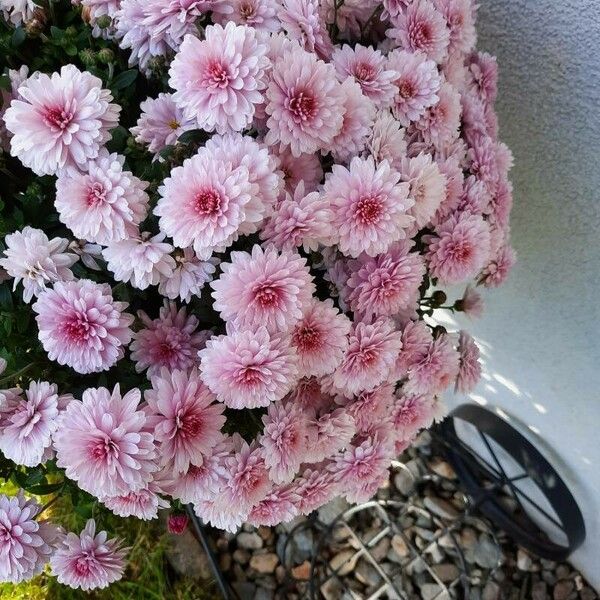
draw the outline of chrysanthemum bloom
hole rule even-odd
[[[89,388],[83,393],[82,402],[70,402],[61,416],[53,438],[59,467],[66,469],[66,475],[86,491],[98,497],[122,495],[146,488],[156,470],[156,453],[153,435],[147,431],[146,415],[142,410],[138,410],[141,394],[138,389],[134,389],[122,396],[118,384],[112,392],[105,388]]]
[[[330,242],[332,235],[330,224],[332,215],[327,203],[318,192],[305,193],[304,183],[301,179],[293,194],[285,192],[285,199],[278,204],[274,212],[266,222],[260,233],[261,240],[265,241],[267,246],[271,244],[279,250],[292,250],[302,246],[305,252],[316,251],[320,243],[325,244]]]
[[[406,237],[405,229],[411,226],[413,218],[407,214],[413,202],[408,198],[408,185],[399,182],[400,175],[391,169],[387,161],[383,161],[376,167],[372,158],[364,159],[355,156],[352,160],[348,169],[340,165],[334,165],[331,174],[325,182],[324,193],[334,215],[332,226],[339,237],[339,249],[343,254],[355,257],[364,252],[371,257],[386,251],[393,242]]]
[[[269,85],[266,92],[267,104],[265,109],[269,117],[267,123],[268,130],[265,140],[268,145],[288,146],[295,157],[305,153],[312,153],[331,147],[332,141],[341,129],[343,121],[343,96],[333,66],[317,59],[315,55],[298,48],[292,48],[281,56],[274,64]]]
[[[510,271],[516,262],[516,254],[510,245],[503,245],[500,249],[492,258],[491,260],[483,270],[480,276],[481,283],[486,287],[491,288],[500,286],[507,278]]]
[[[186,36],[169,70],[169,84],[175,91],[173,97],[178,106],[182,107],[189,116],[195,116],[199,127],[208,131],[216,130],[221,133],[232,130],[238,132],[251,124],[255,111],[255,106],[263,101],[262,91],[265,86],[264,78],[265,70],[269,64],[266,45],[259,42],[255,30],[251,27],[239,26],[229,21],[224,28],[219,25],[208,26],[205,31],[205,39],[201,40],[191,35]]]
[[[334,403],[334,398],[323,391],[319,379],[313,377],[309,378],[302,378],[298,383],[290,394],[286,398],[287,401],[301,408],[303,411],[318,414],[332,407]]]
[[[276,0],[231,0],[227,3],[233,12],[227,14],[219,13],[212,15],[213,20],[223,25],[228,21],[232,21],[238,25],[246,25],[252,27],[258,31],[273,33],[281,30],[281,23],[277,17],[278,3]]]
[[[52,574],[57,577],[58,582],[74,589],[81,589],[85,591],[106,588],[110,584],[121,579],[125,568],[125,559],[128,549],[123,547],[121,542],[118,538],[108,539],[108,535],[104,530],[96,534],[96,524],[94,519],[89,519],[83,531],[79,535],[69,532],[63,539],[61,545],[52,556],[50,562],[52,569]]]
[[[264,250],[256,244],[252,249],[252,253],[236,251],[231,252],[231,263],[221,263],[222,276],[210,284],[213,289],[214,307],[226,322],[232,321],[239,327],[256,327],[264,325],[275,330],[284,331],[290,329],[302,316],[303,310],[308,306],[315,288],[305,259],[295,252],[285,251],[279,253],[272,246]]]
[[[204,500],[194,503],[194,510],[196,514],[203,522],[208,524],[213,527],[233,533],[237,532],[241,526],[248,519],[249,510],[242,510],[228,503],[221,497],[208,500]]]
[[[114,18],[119,7],[120,0],[80,0],[81,6],[89,9],[90,19],[92,21],[96,20],[99,16],[107,15]]]
[[[467,286],[461,299],[457,303],[457,310],[463,311],[465,315],[470,318],[479,318],[482,316],[484,308],[484,303],[481,294],[472,286]]]
[[[131,358],[136,364],[136,371],[140,372],[148,368],[148,377],[158,374],[163,366],[170,370],[186,370],[198,365],[197,352],[204,347],[208,333],[196,331],[198,324],[198,319],[192,315],[188,315],[184,307],[178,310],[176,304],[172,302],[166,302],[160,310],[158,319],[151,320],[144,311],[139,311],[138,315],[145,327],[134,334],[130,348],[131,352]]]
[[[467,62],[467,67],[470,75],[469,88],[476,93],[479,98],[489,105],[493,105],[496,99],[497,94],[498,72],[498,68],[496,58],[485,52],[475,52],[469,58]]]
[[[494,193],[498,184],[499,176],[498,166],[496,154],[496,145],[492,139],[485,134],[480,136],[475,136],[468,151],[467,157],[469,165],[469,170],[479,181],[483,182],[490,193]]]
[[[297,359],[294,351],[285,337],[270,335],[265,327],[260,327],[255,331],[235,331],[210,339],[203,350],[199,354],[201,361],[200,367],[203,381],[216,395],[219,400],[232,409],[267,407],[271,402],[282,399],[293,387],[297,381]]]
[[[279,167],[283,174],[285,190],[290,194],[293,195],[299,183],[303,180],[305,188],[305,193],[311,193],[316,190],[323,177],[323,170],[317,154],[303,154],[295,158],[289,148],[285,147],[279,149],[275,149],[275,153],[280,162]]]
[[[441,174],[445,176],[445,190],[444,197],[438,208],[434,217],[431,221],[434,226],[442,222],[460,206],[463,193],[464,177],[462,168],[459,159],[455,157],[451,157],[444,160],[435,160],[438,166]]]
[[[213,403],[217,399],[202,382],[198,371],[194,369],[188,372],[163,368],[158,375],[151,377],[152,389],[146,391],[144,397],[148,405],[148,415],[162,465],[171,463],[175,474],[186,472],[191,464],[198,466],[202,465],[204,455],[209,453],[213,446],[221,440],[223,435],[220,431],[226,420],[222,414],[225,408],[222,404]]]
[[[450,33],[443,16],[429,0],[421,0],[417,2],[412,2],[392,20],[393,28],[387,31],[388,37],[395,39],[402,48],[410,52],[423,52],[428,58],[440,64],[447,57]]]
[[[390,383],[385,383],[368,392],[363,392],[351,399],[340,396],[336,397],[336,402],[345,407],[345,412],[354,419],[356,431],[363,432],[367,430],[375,424],[385,418],[394,400],[394,385]]]
[[[284,28],[291,39],[298,41],[306,51],[317,54],[321,59],[328,59],[334,49],[320,11],[320,4],[318,0],[283,0],[278,16]]]
[[[347,282],[349,290],[348,301],[352,310],[365,317],[378,316],[391,316],[416,304],[418,297],[418,291],[425,273],[425,264],[419,253],[410,251],[413,244],[407,241],[402,241],[394,244],[385,252],[373,258],[363,254],[348,264],[351,274]]]
[[[380,51],[370,47],[364,47],[358,43],[354,48],[344,43],[342,48],[336,50],[332,57],[332,62],[335,67],[341,81],[345,80],[348,76],[352,76],[360,86],[363,94],[367,97],[379,108],[391,107],[396,91],[394,84],[397,74],[389,65],[387,60]]]
[[[408,380],[403,389],[408,394],[414,395],[423,394],[433,395],[443,392],[457,376],[459,365],[459,353],[454,349],[451,336],[447,334],[443,334],[432,342],[426,351],[421,356],[418,361],[409,368]]]
[[[303,471],[302,476],[298,478],[294,481],[295,491],[299,498],[297,506],[300,514],[307,515],[316,509],[325,504],[337,496],[340,491],[340,485],[335,479],[332,473],[319,469],[314,469],[308,468]]]
[[[349,347],[340,366],[336,370],[331,377],[334,385],[338,390],[350,396],[354,395],[360,392],[372,390],[386,380],[400,350],[401,346],[401,332],[396,330],[392,321],[385,318],[379,318],[370,324],[363,322],[355,322],[349,338]]]
[[[32,0],[2,0],[0,7],[5,20],[15,26],[21,25],[29,20],[33,17],[34,12],[39,6]]]
[[[399,123],[388,110],[382,110],[377,113],[369,139],[367,141],[367,150],[377,165],[384,160],[387,160],[392,168],[398,171],[400,170],[402,159],[406,156],[407,150],[407,144],[404,136],[404,132]]]
[[[124,157],[103,151],[96,159],[90,162],[87,174],[74,171],[62,174],[57,180],[55,205],[60,220],[72,230],[75,236],[89,242],[106,245],[135,235],[139,224],[145,219],[148,206],[147,183],[134,176],[131,172],[123,170]]]
[[[450,56],[457,55],[463,56],[471,51],[476,42],[475,18],[475,14],[477,7],[471,0],[434,0],[435,8],[444,16],[449,32],[449,41],[448,52]]]
[[[2,550],[0,554],[0,581],[17,584],[30,579],[41,572],[54,551],[53,547],[58,540],[59,531],[56,527],[46,522],[35,520],[42,508],[34,499],[26,499],[22,491],[16,496],[0,495],[0,531],[2,542]]]
[[[305,414],[291,403],[273,403],[269,406],[268,413],[261,418],[264,425],[263,432],[260,438],[260,444],[264,450],[264,459],[269,471],[269,477],[275,484],[282,484],[291,482],[300,466],[305,460],[308,448],[308,424]]]
[[[383,21],[393,19],[399,16],[400,13],[404,11],[407,5],[411,3],[412,0],[383,0],[382,4],[383,8],[380,19]]]
[[[417,121],[425,112],[427,108],[436,104],[439,99],[437,94],[440,88],[441,82],[437,67],[434,61],[428,59],[425,54],[418,52],[413,53],[402,50],[393,50],[388,57],[388,66],[397,74],[393,80],[395,92],[391,105],[394,116],[405,126],[409,125],[411,121]]]
[[[437,164],[433,162],[430,154],[422,153],[413,158],[405,158],[402,162],[401,175],[403,180],[410,185],[409,196],[414,202],[409,212],[415,219],[414,228],[419,229],[427,225],[434,216],[445,196],[446,188],[446,177],[441,173]]]
[[[409,395],[403,394],[396,399],[392,410],[392,416],[395,433],[400,440],[411,440],[419,430],[430,427],[434,420],[434,399],[429,395]]]
[[[356,426],[354,418],[343,408],[338,408],[330,412],[322,415],[317,419],[313,420],[309,425],[309,443],[305,462],[310,463],[318,463],[331,457],[349,444],[356,432]]]
[[[172,94],[160,93],[157,98],[148,98],[140,104],[141,114],[135,126],[130,129],[131,133],[135,138],[136,142],[147,146],[149,152],[157,155],[168,145],[174,145],[181,134],[196,127],[195,119],[185,116],[183,110],[177,106],[173,98]]]
[[[341,85],[340,90],[343,97],[342,103],[344,116],[341,129],[331,142],[331,152],[335,162],[348,162],[352,157],[361,153],[365,147],[375,115],[376,110],[372,101],[362,93],[360,87],[352,77],[348,77]]]
[[[147,488],[134,492],[130,492],[124,495],[102,498],[101,500],[104,505],[115,514],[121,517],[128,517],[132,516],[144,520],[152,520],[158,518],[158,509],[169,508],[169,503],[158,495],[154,486],[151,482]]]
[[[23,285],[23,300],[29,303],[34,296],[38,296],[45,290],[47,285],[60,281],[69,281],[74,279],[70,268],[78,259],[77,255],[66,251],[69,243],[66,239],[57,237],[49,240],[45,233],[41,230],[26,226],[21,230],[8,235],[4,238],[6,249],[3,253],[4,257],[0,259],[0,266],[4,268],[9,276],[14,278],[13,291],[21,281]]]
[[[22,65],[19,70],[11,69],[8,70],[8,75],[10,86],[6,89],[0,90],[0,101],[2,105],[0,108],[0,148],[8,152],[10,148],[10,135],[6,128],[4,120],[4,115],[6,110],[10,105],[14,99],[20,99],[18,88],[22,85],[29,75],[29,69],[27,65]]]
[[[302,317],[293,328],[291,335],[291,343],[297,354],[299,371],[300,376],[321,376],[333,372],[340,364],[348,347],[348,336],[351,326],[350,320],[335,308],[331,299],[323,301],[312,299],[306,308]]]
[[[107,262],[107,266],[117,281],[129,282],[133,287],[142,290],[152,285],[157,285],[162,278],[170,277],[175,267],[175,261],[170,255],[174,247],[163,241],[167,235],[163,232],[152,237],[150,233],[145,232],[117,241],[111,242],[101,253]]]
[[[111,103],[112,96],[108,90],[103,89],[101,80],[87,72],[81,72],[73,65],[66,65],[57,73],[50,75],[37,73],[30,77],[19,89],[20,98],[13,101],[4,116],[7,129],[13,134],[11,141],[11,154],[19,158],[24,165],[32,169],[38,175],[55,174],[69,167],[85,169],[88,162],[98,156],[101,146],[110,139],[109,130],[117,126],[120,107]]]
[[[298,506],[300,498],[296,492],[294,485],[287,485],[283,486],[275,486],[271,490],[264,498],[253,507],[248,516],[248,522],[256,527],[263,526],[273,526],[291,521],[298,515]]]
[[[59,398],[56,385],[40,381],[32,381],[25,393],[25,398],[19,397],[18,401],[5,404],[0,410],[2,417],[0,428],[0,449],[6,457],[18,464],[32,467],[38,465],[42,461],[45,451],[50,447],[52,434],[56,429],[56,422],[59,412]],[[63,397],[61,404],[65,401]]]
[[[410,368],[422,359],[426,355],[433,340],[432,334],[430,329],[425,322],[419,320],[417,321],[408,321],[404,326],[402,330],[402,348],[398,355],[391,375],[390,382],[394,382],[404,378],[407,374]]]
[[[436,228],[435,235],[430,237],[426,256],[431,274],[443,284],[454,284],[466,281],[476,276],[489,259],[490,247],[490,234],[489,227],[481,216],[466,212],[453,214],[443,223]]]
[[[450,144],[458,137],[461,117],[461,110],[460,93],[450,84],[444,81],[441,85],[437,94],[439,98],[438,102],[434,105],[428,108],[415,125],[427,143],[433,144],[437,148],[443,148],[445,144]]]
[[[473,391],[481,376],[481,365],[479,361],[480,352],[478,347],[473,338],[466,331],[461,330],[459,335],[458,350],[460,355],[459,364],[459,368],[455,386],[455,391],[465,394]]]
[[[130,327],[133,322],[133,316],[123,312],[127,304],[113,300],[110,286],[83,279],[76,281],[55,283],[53,289],[46,290],[32,307],[37,314],[36,319],[39,330],[39,338],[50,359],[71,367],[79,373],[85,374],[106,370],[113,366],[124,354],[123,347],[130,342],[132,335]]]
[[[158,288],[159,294],[173,300],[178,298],[188,304],[193,296],[200,296],[201,291],[205,284],[211,281],[216,270],[218,260],[214,258],[204,261],[199,259],[192,248],[184,248],[186,249],[176,251],[173,256],[175,263],[175,270],[168,276],[161,276]]]
[[[229,162],[217,158],[210,152],[206,150],[184,161],[183,165],[172,170],[170,175],[159,189],[160,198],[154,212],[158,217],[161,230],[174,239],[175,246],[182,248],[193,246],[200,259],[206,260],[215,252],[224,251],[240,234],[254,232],[264,216],[265,207],[258,195],[258,185],[250,181],[248,168],[243,165],[235,167]]]

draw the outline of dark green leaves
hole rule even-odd
[[[124,89],[128,87],[135,82],[138,75],[138,70],[134,69],[130,69],[121,73],[115,77],[111,83],[111,88],[118,90]]]

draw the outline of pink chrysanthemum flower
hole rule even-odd
[[[226,406],[237,409],[263,407],[283,398],[293,387],[297,381],[297,358],[286,337],[270,335],[265,327],[260,327],[255,331],[236,331],[210,339],[206,344],[206,348],[199,353],[201,360],[200,368],[204,382]]]
[[[464,177],[463,172],[458,159],[453,156],[444,160],[435,160],[438,166],[441,174],[445,176],[445,190],[444,197],[441,202],[432,221],[434,226],[442,222],[452,213],[457,210],[461,202],[463,194]]]
[[[192,248],[184,248],[186,249],[176,251],[173,256],[175,263],[175,267],[172,273],[168,276],[161,276],[158,288],[159,294],[169,299],[174,300],[178,298],[185,303],[189,303],[193,296],[200,296],[202,289],[206,283],[212,281],[218,263],[218,259],[212,258],[207,261],[203,261],[199,259]]]
[[[355,427],[358,432],[363,432],[379,422],[386,417],[394,400],[394,385],[386,383],[368,392],[363,392],[351,399],[346,398],[343,396],[338,396],[335,401],[345,406],[345,412],[355,420]]]
[[[304,182],[305,190],[306,194],[316,191],[319,184],[323,177],[323,170],[317,154],[302,154],[297,157],[293,156],[288,146],[275,151],[280,162],[279,167],[283,174],[285,190],[292,196],[300,182]]]
[[[107,15],[114,18],[119,8],[120,0],[80,0],[79,4],[83,7],[89,9],[90,20],[93,21],[100,17],[100,16]],[[71,3],[76,4],[76,1]]]
[[[232,321],[239,327],[253,327],[264,326],[282,331],[288,330],[302,317],[302,313],[312,297],[315,288],[305,259],[295,252],[285,251],[279,253],[272,246],[264,250],[255,244],[252,249],[252,253],[236,251],[231,253],[231,263],[221,263],[222,276],[210,284],[213,289],[214,307],[226,322]]]
[[[114,301],[110,287],[106,284],[99,284],[86,279],[69,282],[57,282],[52,289],[46,290],[32,307],[37,314],[36,319],[39,330],[39,338],[50,359],[71,367],[79,373],[85,374],[107,370],[115,364],[124,354],[123,347],[130,342],[132,335],[130,327],[133,322],[133,316],[123,312],[128,304]]]
[[[19,70],[9,69],[8,74],[10,85],[7,89],[0,90],[0,102],[2,106],[0,108],[0,149],[4,150],[8,152],[10,148],[9,139],[10,141],[10,135],[6,128],[4,118],[5,111],[10,105],[14,99],[21,99],[17,89],[22,85],[29,75],[29,69],[27,65],[22,65]]]
[[[475,18],[475,14],[477,7],[471,0],[434,0],[435,8],[444,16],[449,32],[449,42],[448,51],[451,56],[457,54],[463,56],[470,52],[476,42]]]
[[[493,105],[496,99],[497,94],[498,68],[496,58],[485,52],[477,52],[472,54],[467,62],[470,78],[469,86],[471,90],[475,91],[478,97],[488,105]]]
[[[300,477],[294,481],[295,491],[299,498],[297,506],[300,514],[307,515],[316,509],[330,501],[340,493],[340,485],[335,479],[332,473],[319,469],[314,469],[306,468]]]
[[[279,4],[276,0],[230,0],[228,3],[233,12],[227,14],[221,13],[212,15],[214,21],[223,25],[228,21],[232,21],[238,25],[246,25],[252,27],[258,31],[270,33],[278,32],[281,28],[281,24],[277,15]]]
[[[175,91],[173,97],[178,106],[182,107],[188,115],[195,116],[199,127],[208,131],[225,132],[229,130],[239,131],[247,127],[252,121],[256,106],[264,100],[261,91],[265,88],[264,75],[269,62],[266,56],[267,46],[259,42],[255,31],[252,27],[238,26],[229,21],[225,27],[218,25],[208,26],[205,31],[205,39],[201,40],[191,35],[186,36],[169,70],[169,84]]]
[[[284,200],[280,202],[271,217],[267,220],[260,233],[261,240],[265,241],[267,246],[271,244],[279,250],[293,250],[301,246],[305,252],[318,251],[319,243],[328,244],[332,236],[330,224],[332,215],[327,203],[318,192],[305,193],[304,183],[301,179],[292,196],[286,191]]]
[[[503,229],[508,229],[510,214],[513,204],[512,185],[506,178],[501,178],[498,183],[495,192],[491,195],[489,205],[485,207],[484,213],[489,214],[490,222]]]
[[[15,496],[0,495],[0,530],[2,537],[2,552],[0,552],[0,581],[17,584],[30,579],[41,572],[52,554],[59,537],[59,530],[48,522],[36,520],[42,508],[34,499],[26,499],[22,491]]]
[[[344,110],[344,114],[341,129],[331,142],[331,152],[335,162],[347,162],[354,156],[359,154],[364,150],[375,116],[376,110],[372,101],[362,93],[360,87],[353,78],[349,77],[341,84],[340,91],[343,97],[342,103]]]
[[[422,153],[413,158],[403,159],[401,172],[402,180],[410,185],[409,196],[414,203],[409,212],[415,219],[414,228],[419,229],[427,225],[434,216],[445,196],[446,190],[446,180],[436,163],[432,161],[431,155]]]
[[[0,9],[5,20],[15,26],[19,26],[27,22],[34,16],[34,12],[39,6],[32,0],[3,0],[0,4]]]
[[[418,299],[418,291],[425,273],[425,265],[421,256],[416,252],[411,252],[412,242],[403,241],[393,244],[386,252],[375,257],[363,255],[348,264],[351,274],[347,282],[349,290],[348,301],[352,310],[367,318],[374,316],[391,316],[416,304]]]
[[[328,59],[334,49],[320,12],[320,4],[318,0],[283,0],[278,16],[284,28],[291,39],[298,41],[305,50],[315,54],[322,59]]]
[[[479,361],[480,351],[474,339],[466,331],[461,330],[459,336],[458,347],[458,351],[460,355],[459,362],[459,368],[456,380],[455,391],[465,394],[473,391],[481,376],[481,365]]]
[[[390,381],[396,381],[404,378],[407,374],[410,368],[418,362],[426,355],[433,340],[432,334],[430,328],[422,321],[408,321],[402,329],[402,347],[395,364]]]
[[[130,129],[131,133],[135,138],[136,142],[147,146],[149,152],[157,155],[168,145],[174,145],[181,134],[196,127],[196,120],[185,116],[183,110],[175,104],[172,94],[160,93],[157,98],[148,98],[140,104],[141,114],[135,126]]]
[[[421,0],[417,2],[412,2],[392,20],[393,28],[387,31],[388,37],[395,39],[402,48],[410,52],[422,52],[429,58],[438,63],[443,62],[447,55],[450,38],[450,33],[443,15],[437,11],[430,0]]]
[[[428,261],[431,275],[444,284],[454,284],[466,281],[476,276],[489,259],[490,247],[490,234],[489,227],[481,216],[465,212],[452,215],[445,222],[438,226],[434,235],[430,237],[426,257]]]
[[[485,135],[478,135],[472,140],[472,144],[468,151],[467,156],[469,164],[469,170],[476,178],[484,184],[490,193],[494,193],[497,187],[499,176],[497,157],[497,146],[489,136]]]
[[[267,123],[268,130],[265,140],[268,145],[289,146],[292,154],[297,157],[304,153],[310,154],[320,150],[330,148],[333,140],[341,129],[343,121],[343,96],[332,65],[318,60],[315,55],[298,48],[292,48],[281,56],[274,64],[269,85],[266,92],[267,102],[265,109],[269,117]]]
[[[286,398],[287,401],[299,407],[306,412],[310,412],[317,414],[329,409],[333,406],[333,397],[323,391],[319,380],[314,377],[309,378],[302,378],[292,392]]]
[[[4,257],[0,259],[0,267],[4,268],[9,277],[14,278],[13,291],[21,281],[23,285],[23,300],[27,303],[31,302],[32,298],[41,294],[49,284],[59,281],[71,281],[74,277],[70,268],[78,259],[77,255],[66,251],[69,243],[66,239],[57,237],[49,240],[45,233],[41,230],[26,226],[21,230],[8,235],[3,239],[7,249],[3,251]]]
[[[382,12],[380,17],[382,21],[394,19],[400,15],[406,8],[410,4],[412,0],[383,0],[382,4],[383,8]]]
[[[248,522],[256,527],[263,526],[275,526],[281,523],[286,523],[295,518],[298,514],[298,506],[300,499],[293,485],[287,485],[285,486],[276,486],[267,494],[268,495],[253,507],[248,517]]]
[[[138,373],[148,368],[148,377],[159,374],[162,367],[172,370],[188,370],[198,365],[197,353],[206,344],[207,332],[197,331],[198,319],[192,315],[188,315],[184,307],[178,310],[174,302],[166,302],[160,310],[158,319],[151,320],[144,311],[139,311],[138,315],[145,327],[136,333],[130,347],[132,360],[136,363],[135,367]]]
[[[346,44],[336,50],[332,57],[332,62],[342,82],[349,76],[352,76],[360,86],[363,94],[367,97],[379,108],[386,108],[391,106],[396,92],[394,81],[397,77],[395,71],[389,67],[388,61],[379,50],[357,44],[354,48]]]
[[[103,257],[107,262],[107,266],[117,281],[129,282],[133,287],[142,290],[152,285],[157,285],[162,277],[170,277],[173,273],[176,263],[169,253],[173,251],[173,246],[163,241],[166,236],[165,232],[151,237],[151,233],[145,232],[140,235],[112,242],[102,252]]]
[[[135,517],[142,520],[152,520],[158,518],[158,509],[164,509],[169,507],[169,503],[158,495],[156,487],[151,482],[147,488],[134,492],[130,492],[124,495],[102,498],[101,500],[104,505],[115,514],[121,517]]]
[[[406,237],[405,229],[411,225],[414,219],[406,213],[413,203],[408,198],[408,185],[399,183],[400,176],[384,161],[376,167],[372,158],[364,159],[355,156],[352,160],[348,169],[340,165],[334,165],[331,174],[325,182],[324,193],[334,215],[332,227],[339,237],[339,249],[343,254],[355,257],[364,252],[371,257],[386,251],[393,242]]]
[[[356,426],[354,418],[343,408],[338,408],[329,413],[325,413],[310,423],[309,434],[309,443],[305,462],[310,463],[318,463],[333,456],[348,445],[356,432]]]
[[[394,431],[399,440],[409,440],[413,438],[419,430],[430,427],[433,423],[435,414],[434,407],[434,399],[428,395],[401,395],[396,399],[392,412],[392,416],[394,427]]]
[[[6,457],[18,464],[32,467],[41,463],[45,453],[51,446],[51,437],[57,426],[56,420],[59,414],[59,408],[65,404],[67,396],[59,397],[56,385],[41,381],[32,381],[25,393],[25,398],[17,397],[0,408],[1,417],[0,432],[0,449]]]
[[[516,255],[513,249],[508,245],[503,245],[483,270],[480,276],[480,282],[486,287],[490,288],[497,287],[503,284],[512,268],[516,262]]]
[[[143,7],[144,17],[142,24],[147,30],[152,41],[164,39],[170,48],[177,50],[180,46],[185,35],[195,33],[197,20],[203,15],[205,2],[196,0],[145,0]]]
[[[404,132],[399,123],[388,110],[384,110],[378,112],[372,127],[371,134],[367,142],[367,150],[377,164],[381,163],[383,160],[387,160],[392,168],[399,171],[401,166],[402,160],[406,155],[407,151],[407,144],[404,136]]]
[[[392,111],[394,115],[404,126],[408,126],[411,122],[416,121],[426,112],[427,108],[435,105],[439,99],[438,93],[441,84],[441,80],[435,62],[429,59],[421,52],[412,53],[402,50],[395,50],[388,55],[388,65],[396,74],[394,79],[395,93],[392,104]]]
[[[299,371],[301,376],[322,376],[333,372],[340,364],[348,347],[348,336],[351,326],[350,320],[335,308],[331,299],[323,301],[312,299],[306,308],[302,317],[293,328],[291,335],[291,343],[297,354]]]
[[[127,549],[122,546],[122,542],[118,538],[109,539],[107,534],[104,530],[96,534],[96,524],[94,519],[89,519],[80,535],[69,533],[63,538],[61,545],[55,552],[50,561],[53,575],[57,577],[58,582],[74,589],[81,589],[85,591],[106,588],[110,584],[121,579],[124,572]]]
[[[484,308],[484,302],[480,293],[472,286],[467,286],[461,299],[457,303],[457,310],[463,311],[465,315],[470,318],[479,318],[482,316]]]
[[[11,154],[19,158],[24,165],[32,169],[38,175],[55,174],[69,167],[85,169],[88,162],[98,156],[101,146],[110,139],[109,130],[117,125],[120,107],[110,102],[113,98],[109,91],[102,88],[101,80],[87,72],[81,72],[73,65],[62,66],[61,72],[50,75],[37,73],[27,79],[19,89],[20,98],[13,101],[4,116],[7,129],[13,134],[11,141]]]
[[[408,374],[408,380],[403,389],[408,394],[438,394],[445,390],[455,378],[458,372],[459,364],[459,355],[453,346],[452,339],[448,334],[444,334],[434,340],[428,348],[410,368]]]
[[[434,105],[428,108],[419,120],[414,124],[427,143],[432,144],[437,148],[443,148],[445,144],[449,144],[458,138],[461,116],[461,107],[460,94],[450,83],[442,83],[438,92],[439,101]]]
[[[262,419],[264,426],[263,432],[260,438],[260,444],[264,450],[264,458],[269,471],[269,477],[275,484],[283,484],[291,482],[300,466],[305,460],[308,448],[308,436],[307,421],[303,412],[299,410],[291,403],[274,403],[269,406],[268,413]]]
[[[401,332],[396,330],[392,321],[385,318],[379,318],[370,324],[363,322],[355,322],[349,340],[349,347],[340,366],[336,370],[331,377],[334,385],[338,390],[350,396],[354,395],[360,392],[372,390],[386,380],[401,348]]]
[[[162,465],[171,463],[175,474],[186,472],[191,464],[198,466],[202,465],[203,458],[223,436],[220,431],[226,420],[222,414],[225,408],[222,404],[213,403],[216,399],[200,379],[199,373],[195,368],[188,372],[176,370],[172,371],[163,368],[159,374],[151,378],[152,389],[146,391],[144,396],[148,406],[148,415]]]
[[[57,465],[66,470],[66,475],[87,492],[98,497],[122,495],[146,488],[156,470],[156,453],[153,435],[147,431],[146,416],[142,410],[138,410],[141,394],[136,388],[121,396],[118,383],[112,392],[105,388],[89,388],[83,393],[82,402],[70,402],[60,417],[57,429],[53,436],[57,457]]]
[[[197,516],[204,522],[216,528],[233,533],[237,532],[243,523],[247,520],[249,512],[247,509],[241,510],[218,497],[214,499],[200,501],[194,504],[194,510]]]
[[[145,190],[149,185],[136,177],[131,172],[123,170],[124,157],[103,151],[96,159],[90,162],[87,173],[73,171],[63,174],[57,179],[55,205],[61,221],[72,230],[75,236],[89,242],[105,245],[136,235],[138,225],[145,219],[148,206],[148,196]]]

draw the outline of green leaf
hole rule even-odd
[[[26,37],[26,31],[21,27],[17,27],[14,32],[11,38],[11,44],[13,47],[17,47],[21,45],[25,41]]]
[[[159,152],[159,156],[165,159],[169,159],[171,156],[174,150],[175,146],[173,145],[167,145]]]
[[[54,39],[59,40],[63,38],[65,34],[64,30],[61,29],[55,26],[51,26],[50,30],[51,32],[51,37]]]
[[[181,134],[176,142],[184,144],[198,141],[202,141],[206,133],[202,130],[188,130]]]
[[[6,90],[9,91],[11,90],[11,83],[10,78],[7,74],[3,74],[1,75],[0,76],[0,89]]]
[[[57,482],[59,483],[45,484],[31,486],[26,490],[32,494],[39,495],[49,495],[55,493],[63,487],[63,482]]]
[[[126,88],[132,84],[136,79],[138,75],[138,69],[130,69],[119,74],[112,82],[111,87],[118,90]]]
[[[69,56],[73,57],[77,55],[78,54],[78,50],[76,46],[72,44],[69,44],[69,45],[65,47],[65,53]]]
[[[12,309],[13,305],[12,295],[8,284],[0,285],[0,309],[8,309],[8,310]]]

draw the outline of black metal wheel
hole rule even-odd
[[[558,561],[566,559],[585,540],[585,527],[581,511],[566,484],[548,461],[529,440],[507,422],[486,408],[471,403],[456,407],[439,427],[436,434],[467,493],[477,508],[523,547],[541,557]]]

